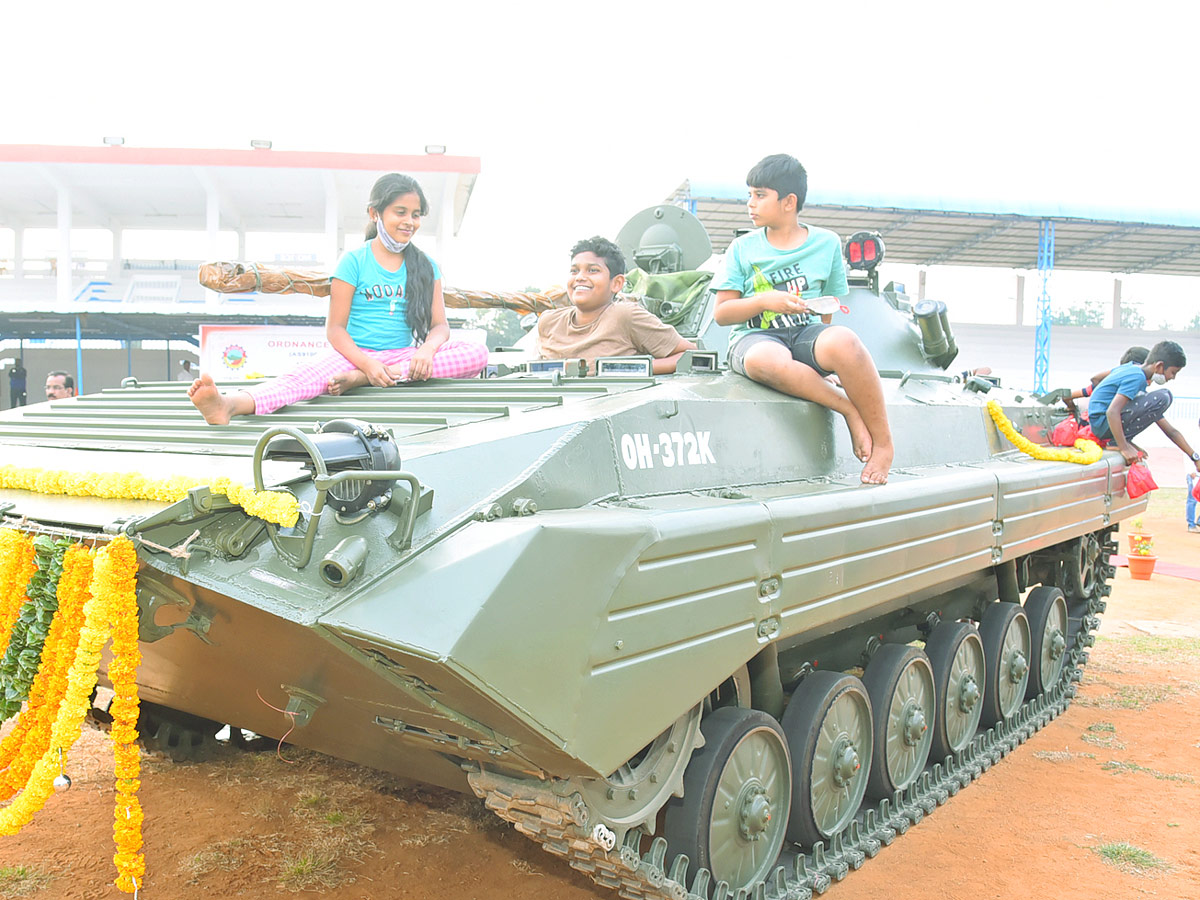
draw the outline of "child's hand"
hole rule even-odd
[[[1129,445],[1119,449],[1127,465],[1131,466],[1135,464],[1139,461],[1141,455],[1136,447]]]
[[[775,290],[756,295],[757,299],[763,304],[764,311],[771,311],[783,314],[801,314],[807,312],[808,308],[804,301],[798,296],[782,291]]]
[[[423,381],[428,379],[432,373],[432,362],[433,352],[426,352],[422,348],[414,353],[410,360],[410,364],[408,376],[409,381]]]
[[[371,385],[379,387],[390,387],[395,385],[396,379],[386,365],[377,359],[372,357],[362,369],[368,380]]]

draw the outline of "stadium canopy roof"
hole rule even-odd
[[[880,231],[885,243],[887,261],[923,265],[958,265],[1037,269],[1040,222],[1050,219],[1055,225],[1054,267],[1060,269],[1193,276],[1200,276],[1200,210],[1180,210],[1079,208],[998,200],[965,200],[897,195],[855,195],[851,193],[810,191],[801,216],[808,223],[832,229],[844,238],[858,230]],[[714,252],[722,252],[737,233],[749,227],[746,206],[747,189],[744,185],[686,180],[668,200],[686,207],[701,219],[712,239]]]
[[[0,228],[57,228],[58,196],[61,190],[70,196],[73,228],[183,230],[206,230],[210,195],[217,200],[221,228],[245,232],[320,232],[329,230],[328,209],[336,209],[337,225],[345,234],[362,233],[369,190],[379,174],[395,170],[418,177],[433,212],[422,228],[434,238],[448,237],[446,201],[452,204],[452,231],[457,232],[481,167],[479,158],[440,154],[408,155],[218,149],[136,148],[121,146],[76,147],[43,145],[0,145]]]

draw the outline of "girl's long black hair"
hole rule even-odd
[[[433,271],[432,262],[411,240],[404,251],[406,270],[406,320],[417,343],[424,342],[432,326]],[[390,173],[379,178],[373,186],[368,205],[380,215],[398,197],[414,192],[420,199],[420,212],[422,216],[428,215],[428,202],[420,186],[414,178],[398,173]],[[366,240],[372,240],[377,236],[378,230],[375,222],[370,220],[365,232]]]

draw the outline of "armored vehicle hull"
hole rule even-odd
[[[120,531],[138,541],[142,697],[151,703],[161,747],[183,752],[225,723],[428,782],[478,793],[496,813],[623,896],[723,896],[721,885],[793,898],[824,887],[954,793],[1068,702],[1106,593],[1114,524],[1145,506],[1126,497],[1122,457],[1111,452],[1090,465],[1037,461],[1013,449],[991,423],[984,401],[997,399],[1020,432],[1039,442],[1055,422],[1054,412],[1020,393],[947,377],[923,350],[906,298],[857,287],[849,300],[850,318],[879,361],[897,453],[888,484],[865,487],[840,418],[719,369],[656,377],[519,376],[353,391],[226,427],[205,427],[177,384],[137,384],[0,416],[4,463],[12,467],[213,477],[277,486],[296,495],[303,514],[292,529],[267,524],[199,487],[174,504],[0,491],[5,525],[97,538]],[[348,442],[358,448],[392,447],[391,463],[344,452]],[[711,317],[700,313],[694,332],[712,335]]]

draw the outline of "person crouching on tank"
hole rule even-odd
[[[1179,343],[1167,340],[1155,344],[1142,364],[1131,362],[1114,368],[1094,389],[1089,400],[1089,419],[1092,432],[1103,441],[1112,440],[1128,465],[1134,465],[1145,452],[1131,440],[1152,424],[1157,424],[1166,436],[1189,456],[1196,471],[1200,474],[1200,452],[1191,447],[1183,435],[1164,418],[1173,400],[1171,392],[1165,389],[1146,392],[1150,384],[1164,385],[1173,380],[1186,365],[1186,355]]]
[[[589,373],[595,374],[596,358],[642,354],[653,356],[653,374],[674,373],[679,358],[685,350],[697,349],[695,344],[681,337],[673,327],[664,323],[637,302],[614,302],[625,282],[625,259],[620,249],[613,241],[598,236],[577,242],[571,250],[571,263],[566,293],[573,305],[540,314],[537,325],[540,357],[547,359],[586,359]]]
[[[798,221],[806,197],[807,177],[803,166],[791,155],[777,154],[762,159],[747,175],[749,216],[757,229],[734,240],[726,254],[723,269],[710,285],[716,292],[714,319],[718,324],[731,326],[729,361],[735,372],[787,394],[817,403],[842,414],[849,428],[854,453],[865,465],[860,476],[863,483],[885,484],[895,455],[880,378],[869,351],[850,328],[830,325],[832,314],[817,316],[806,303],[822,297],[844,298],[849,292],[839,237],[834,232]],[[836,374],[840,387],[827,378]]]

